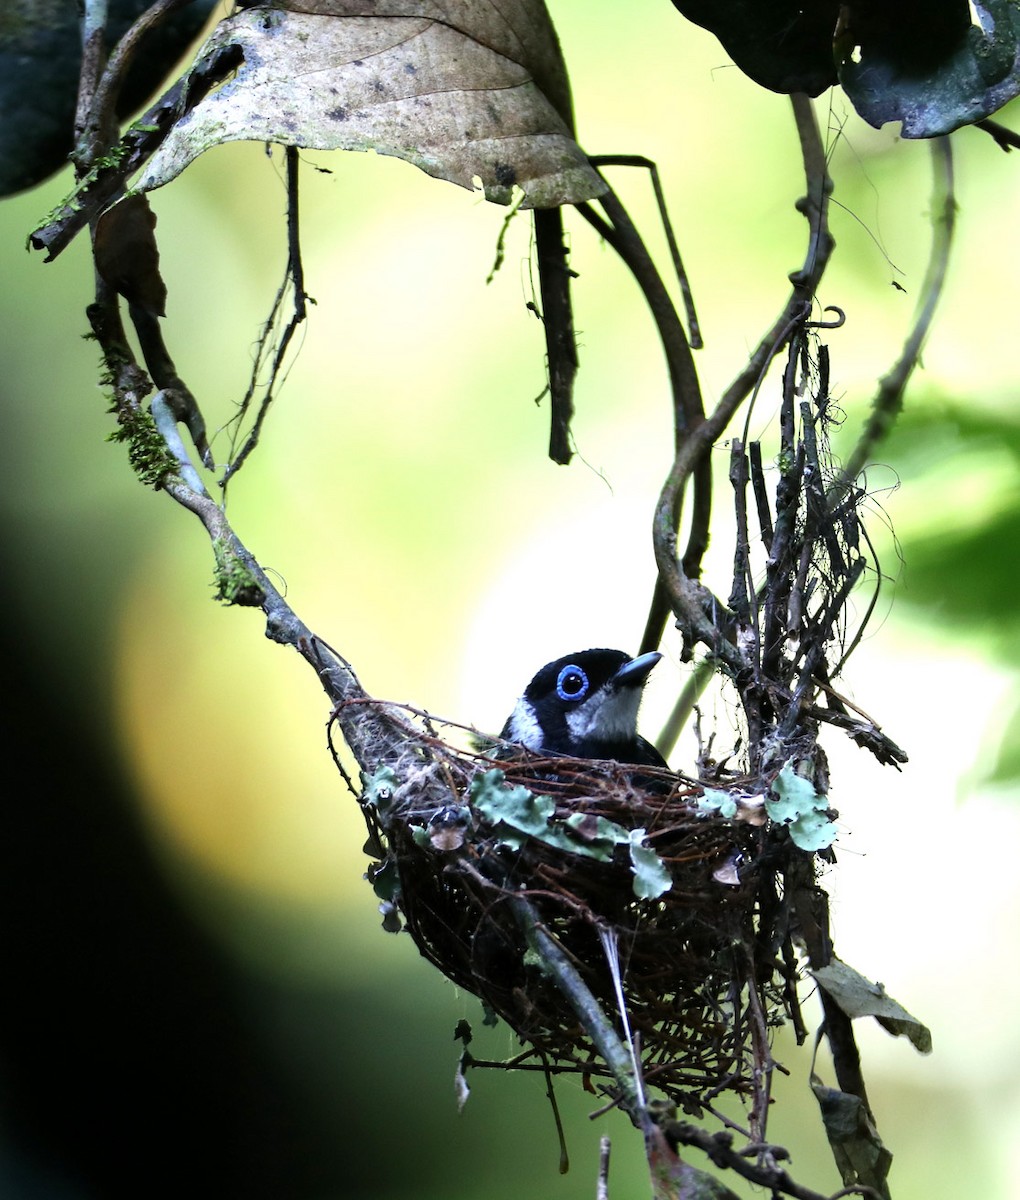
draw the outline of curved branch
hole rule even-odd
[[[641,1100],[641,1084],[635,1073],[632,1057],[600,1005],[559,943],[542,922],[536,909],[523,895],[516,895],[509,898],[509,904],[530,948],[540,959],[543,971],[548,973],[574,1010],[579,1020],[611,1072],[620,1093],[620,1105],[638,1129],[646,1131],[651,1122],[648,1112]]]
[[[689,342],[673,303],[658,271],[641,237],[616,193],[611,188],[598,199],[609,218],[608,222],[594,211],[590,203],[578,204],[578,210],[621,257],[643,293],[657,327],[665,356],[670,379],[674,405],[674,422],[677,441],[704,416],[704,408],[700,386]]]
[[[345,739],[361,769],[370,774],[380,766],[391,766],[399,775],[409,756],[418,760],[419,731],[394,708],[382,703],[357,703],[369,699],[350,665],[304,624],[233,530],[225,514],[207,492],[194,489],[179,474],[165,477],[160,485],[176,502],[199,517],[212,542],[222,594],[224,581],[230,578],[242,584],[233,595],[223,597],[237,604],[261,608],[266,618],[266,637],[279,644],[293,647],[313,668],[332,704]]]
[[[704,345],[692,292],[669,216],[665,197],[656,162],[642,155],[599,155],[589,158],[590,164],[598,168],[604,166],[627,166],[645,168],[649,173],[674,271],[681,295],[686,318],[689,341],[692,349],[702,349]]]

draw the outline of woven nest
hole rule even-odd
[[[736,819],[725,819],[697,804],[705,785],[661,769],[523,755],[508,760],[463,752],[426,733],[395,771],[385,768],[367,780],[361,801],[378,863],[368,872],[384,902],[388,928],[405,927],[423,955],[459,986],[476,995],[554,1070],[609,1076],[572,1004],[529,949],[516,901],[522,894],[572,962],[590,992],[625,1037],[606,941],[616,942],[631,1041],[639,1050],[645,1080],[692,1115],[724,1090],[752,1095],[768,1057],[768,1027],[781,1022],[796,1006],[795,968],[775,881],[785,856],[797,851],[765,822],[761,802],[739,801]],[[504,798],[521,800],[546,815],[538,833],[524,833],[496,815]],[[650,860],[654,879],[636,870],[631,847],[636,843]],[[732,781],[733,795],[747,795]],[[622,835],[645,830],[629,842]]]

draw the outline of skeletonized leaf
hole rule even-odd
[[[207,96],[178,122],[135,185],[144,191],[169,182],[206,148],[232,140],[255,140],[319,149],[369,150],[406,159],[429,174],[472,189],[479,180],[488,200],[509,204],[515,185],[525,192],[524,206],[541,208],[588,200],[607,190],[571,134],[567,82],[542,0],[520,0],[508,6],[512,21],[495,21],[492,0],[453,4],[407,0],[394,4],[330,0],[327,12],[291,12],[274,9],[249,9],[221,22],[201,52],[200,62],[230,46],[239,50],[244,58],[233,79]],[[549,33],[535,44],[534,29]]]

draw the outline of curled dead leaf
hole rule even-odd
[[[715,882],[729,886],[739,886],[740,882],[738,870],[739,860],[739,854],[732,854],[717,867],[713,870],[712,877]]]
[[[810,1085],[818,1102],[827,1137],[844,1184],[849,1188],[868,1187],[878,1196],[888,1198],[887,1178],[893,1157],[883,1144],[865,1103],[858,1096],[825,1086],[815,1072],[811,1072]]]
[[[154,234],[156,218],[145,195],[132,194],[104,212],[97,222],[94,238],[94,254],[96,269],[107,284],[133,304],[153,316],[165,316],[167,290],[159,271],[159,253]]]

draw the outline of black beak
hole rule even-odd
[[[631,660],[618,669],[610,681],[614,690],[625,687],[642,687],[650,672],[662,657],[660,652],[654,651],[639,656]]]

